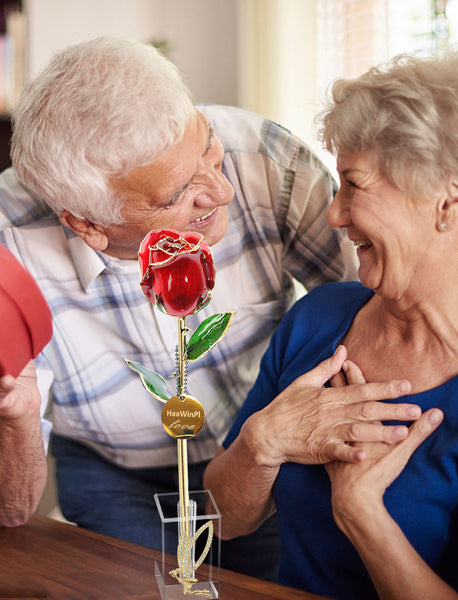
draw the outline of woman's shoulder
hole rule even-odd
[[[298,353],[316,352],[318,348],[325,348],[327,352],[335,339],[340,338],[347,330],[355,315],[366,301],[373,295],[373,291],[365,287],[359,282],[347,282],[337,283],[333,282],[324,284],[313,289],[295,303],[281,323],[274,336],[274,347],[277,353],[277,358],[287,362],[294,359]]]
[[[334,318],[340,315],[347,315],[348,311],[360,306],[364,303],[373,295],[373,291],[365,287],[358,281],[353,281],[349,282],[331,282],[316,287],[297,301],[290,311],[294,317],[298,314],[310,313],[315,319],[320,315],[324,315],[328,318]]]

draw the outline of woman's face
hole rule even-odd
[[[435,203],[424,198],[413,198],[400,190],[380,174],[375,154],[371,153],[338,154],[337,164],[340,180],[340,188],[328,212],[327,219],[330,226],[334,228],[346,228],[350,239],[356,247],[360,263],[359,276],[362,283],[387,299],[400,299],[413,284],[418,285],[418,277],[431,263],[432,256],[429,250],[435,231]]]

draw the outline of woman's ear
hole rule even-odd
[[[439,232],[444,232],[449,231],[457,225],[458,221],[458,177],[451,177],[448,183],[444,190],[445,193],[440,195],[437,202],[436,219],[436,226]]]
[[[92,223],[86,219],[82,219],[77,217],[68,211],[64,210],[59,216],[60,222],[71,229],[75,233],[89,246],[93,249],[99,251],[104,251],[108,245],[108,239],[102,226]]]

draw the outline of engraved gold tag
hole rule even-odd
[[[174,396],[167,401],[163,408],[161,415],[162,424],[167,433],[175,438],[189,438],[193,437],[200,431],[204,424],[205,420],[205,415],[203,407],[199,401],[192,397],[187,395],[182,395],[178,396]]]

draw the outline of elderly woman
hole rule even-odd
[[[458,55],[428,59],[400,57],[384,67],[374,68],[358,79],[335,82],[332,102],[322,116],[322,137],[328,149],[336,152],[341,185],[327,216],[332,228],[345,228],[358,251],[360,283],[327,284],[309,293],[293,307],[275,334],[263,359],[261,372],[223,446],[207,470],[206,482],[222,512],[224,538],[250,532],[277,508],[282,538],[281,582],[341,600],[382,598],[391,600],[456,599],[458,531]],[[307,429],[311,414],[292,412],[290,384],[310,368],[305,385],[345,385],[399,378],[409,396],[389,402],[409,401],[421,407],[423,415],[410,426],[408,436],[393,446],[382,443],[357,444],[360,461],[310,466],[304,456],[300,428]],[[322,360],[332,355],[334,376],[324,384]]]

